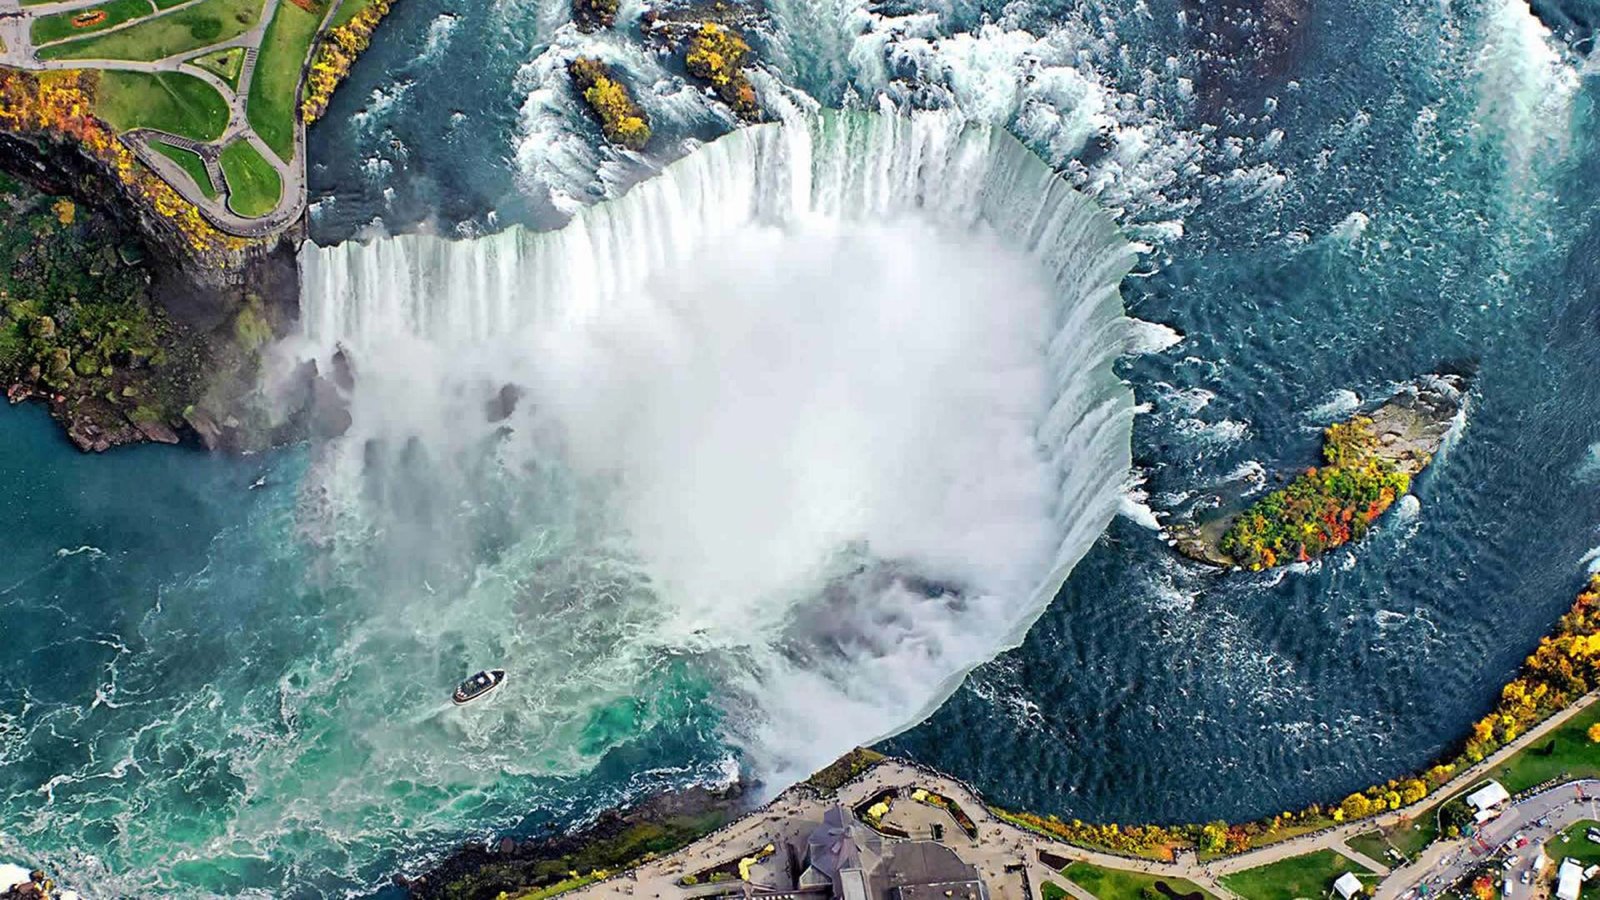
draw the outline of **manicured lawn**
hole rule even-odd
[[[1247,900],[1295,900],[1299,898],[1320,898],[1327,894],[1336,878],[1344,872],[1354,872],[1360,875],[1371,874],[1368,870],[1342,855],[1330,850],[1322,850],[1307,855],[1289,858],[1264,866],[1225,876],[1220,879],[1222,885]]]
[[[227,83],[232,88],[237,89],[245,52],[244,47],[233,47],[193,57],[189,62],[197,67],[216,75]]]
[[[1043,900],[1061,900],[1066,897],[1069,896],[1064,888],[1052,881],[1045,881],[1040,887],[1040,893]]]
[[[1414,856],[1434,841],[1437,835],[1436,807],[1431,807],[1416,816],[1413,820],[1392,831],[1388,835],[1389,842],[1398,850],[1409,858]]]
[[[34,19],[31,28],[31,38],[35,45],[39,45],[98,32],[143,16],[151,15],[155,11],[148,0],[111,0],[103,5],[54,14]],[[103,11],[105,18],[93,24],[79,27],[73,25],[74,19]]]
[[[187,149],[173,146],[160,141],[151,141],[150,145],[152,149],[171,159],[183,168],[207,198],[215,198],[219,192],[212,183],[203,161],[196,153]]]
[[[1600,721],[1600,703],[1586,709],[1491,772],[1488,777],[1496,778],[1513,794],[1553,778],[1562,777],[1600,777],[1600,746],[1588,740],[1585,732],[1590,725]]]
[[[1381,862],[1387,860],[1387,852],[1391,844],[1385,839],[1380,831],[1375,830],[1361,834],[1349,839],[1345,843],[1355,850]]]
[[[1600,822],[1592,820],[1583,820],[1576,823],[1554,838],[1546,845],[1546,852],[1558,867],[1563,859],[1572,858],[1586,868],[1592,865],[1600,864],[1600,845],[1586,840],[1585,831],[1591,827],[1600,827]],[[1593,900],[1600,897],[1600,883],[1593,881],[1585,884],[1580,896],[1580,900]]]
[[[321,15],[307,12],[292,2],[282,2],[265,34],[250,90],[247,113],[250,124],[279,158],[287,162],[293,158],[300,75],[312,40],[320,23]]]
[[[100,73],[96,97],[96,110],[100,117],[119,132],[138,127],[152,128],[201,141],[214,140],[224,132],[229,116],[227,103],[214,88],[194,76],[172,72],[153,73],[107,70]]]
[[[1553,839],[1547,846],[1547,854],[1557,863],[1566,858],[1573,858],[1585,867],[1600,863],[1600,845],[1586,840],[1586,830],[1592,827],[1600,827],[1600,821],[1590,820],[1582,820],[1575,823]]]
[[[1189,898],[1193,900],[1214,900],[1213,896],[1187,880],[1161,877],[1135,872],[1102,868],[1083,862],[1075,862],[1062,871],[1064,877],[1087,890],[1101,900],[1143,900],[1145,888],[1155,888],[1158,882],[1164,882],[1170,891],[1163,894],[1168,897]]]
[[[153,17],[113,33],[55,45],[40,51],[40,56],[49,59],[119,59],[151,61],[182,53],[198,50],[240,35],[254,25],[261,13],[264,0],[203,0],[198,4]]]
[[[372,5],[375,0],[340,0],[341,4],[330,23],[330,27],[336,27],[347,23],[368,6]]]
[[[264,215],[276,207],[282,190],[281,180],[277,172],[257,150],[241,138],[224,148],[219,160],[229,191],[228,206],[238,215],[250,217]]]

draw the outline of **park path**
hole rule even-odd
[[[1600,698],[1597,691],[1580,699],[1479,763],[1465,769],[1421,801],[1389,813],[1271,844],[1238,855],[1202,862],[1190,851],[1171,862],[1136,859],[1067,844],[1012,825],[995,816],[972,789],[952,777],[898,760],[882,761],[839,789],[834,797],[820,797],[804,784],[786,790],[767,805],[672,854],[568,894],[574,900],[608,900],[621,897],[680,898],[687,892],[677,884],[677,878],[745,855],[768,843],[804,842],[804,830],[835,802],[850,808],[890,788],[924,788],[952,798],[966,810],[979,829],[977,841],[952,845],[967,863],[974,865],[995,890],[996,900],[1036,897],[1036,887],[1046,879],[1062,883],[1059,873],[1039,862],[1040,851],[1106,868],[1126,870],[1192,881],[1224,900],[1237,898],[1218,882],[1227,875],[1320,850],[1336,850],[1386,876],[1379,886],[1379,900],[1398,897],[1423,874],[1440,866],[1438,860],[1461,856],[1465,841],[1437,841],[1415,862],[1391,873],[1386,863],[1352,850],[1346,842],[1357,834],[1406,821],[1463,791],[1513,755],[1548,734]],[[1509,837],[1516,825],[1566,807],[1553,801],[1561,790],[1571,794],[1575,786],[1569,784],[1514,804],[1498,821]],[[1020,867],[1026,881],[1018,891],[1006,887]],[[1600,797],[1600,782],[1595,782],[1591,793]],[[717,893],[703,885],[696,894]],[[1081,900],[1081,889],[1068,891]],[[738,884],[720,890],[739,890]]]
[[[197,141],[154,129],[134,129],[120,136],[124,144],[147,166],[200,210],[207,220],[226,233],[249,238],[269,237],[301,218],[307,205],[305,127],[295,112],[293,152],[289,161],[279,157],[249,124],[248,100],[261,45],[282,0],[265,0],[258,20],[244,34],[152,61],[105,59],[42,60],[31,42],[30,28],[33,17],[101,5],[105,0],[71,0],[21,7],[21,0],[0,0],[0,65],[37,70],[101,69],[151,73],[180,72],[203,80],[225,98],[230,117],[223,133],[214,141]],[[226,181],[218,163],[222,149],[237,140],[247,141],[277,173],[282,187],[276,207],[259,217],[240,216],[228,206]],[[246,49],[236,91],[217,75],[186,62],[196,57],[235,46]],[[197,152],[219,193],[208,198],[182,167],[149,145],[157,140]],[[94,34],[106,35],[192,6],[204,0],[191,0]],[[321,40],[343,0],[329,2],[310,47]],[[298,99],[310,61],[302,60],[294,95]]]

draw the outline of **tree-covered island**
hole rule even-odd
[[[1175,547],[1189,557],[1215,566],[1256,570],[1309,560],[1364,536],[1396,500],[1410,492],[1412,478],[1429,465],[1442,444],[1462,406],[1465,384],[1458,375],[1428,377],[1408,385],[1376,410],[1328,426],[1323,433],[1322,465],[1308,467],[1284,487],[1273,491],[1242,510],[1175,527],[1169,533]]]

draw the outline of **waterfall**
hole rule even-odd
[[[1135,256],[1109,218],[1010,135],[945,114],[824,113],[735,131],[700,148],[620,198],[583,209],[559,231],[511,230],[467,241],[415,234],[303,250],[303,356],[324,360],[343,346],[355,368],[350,432],[324,450],[322,494],[370,541],[398,543],[389,560],[408,568],[425,557],[462,576],[453,597],[434,568],[423,610],[500,604],[546,616],[555,593],[535,568],[507,573],[508,545],[561,543],[633,574],[626,607],[604,607],[632,624],[604,654],[608,660],[688,655],[720,686],[728,733],[764,773],[779,779],[807,771],[846,748],[908,728],[944,700],[970,669],[1018,642],[1116,511],[1129,468],[1133,397],[1111,368],[1131,340],[1118,289]],[[513,533],[485,555],[482,540],[459,537],[460,510],[492,508]],[[488,417],[483,408],[509,391],[528,400]],[[486,572],[513,588],[482,600]],[[416,617],[420,632],[438,623],[432,611]],[[599,665],[569,652],[564,666]]]

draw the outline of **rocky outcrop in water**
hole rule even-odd
[[[1287,486],[1247,506],[1171,527],[1167,535],[1170,544],[1185,556],[1216,567],[1258,569],[1307,560],[1363,536],[1373,522],[1410,489],[1410,479],[1423,471],[1432,461],[1464,407],[1466,382],[1460,375],[1436,375],[1410,383],[1374,410],[1329,427],[1325,434],[1323,466],[1308,468]]]

